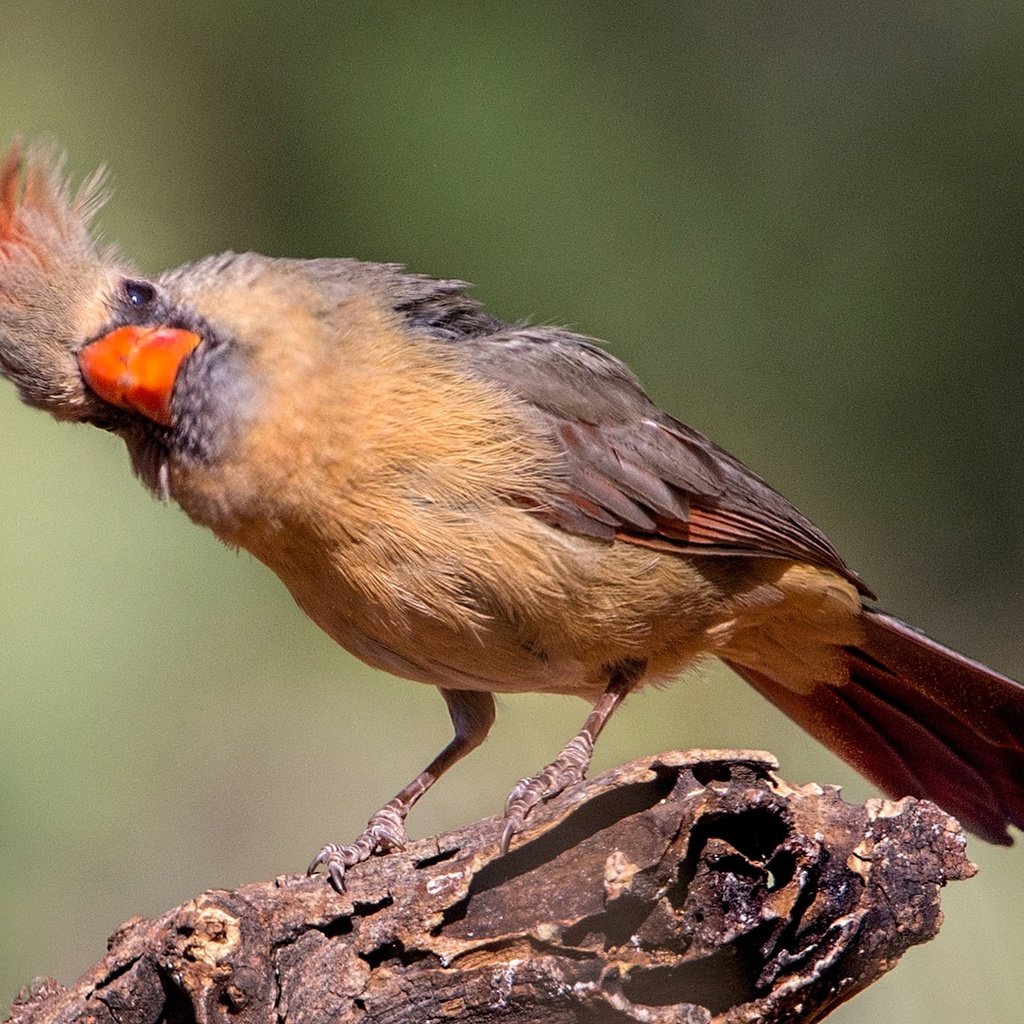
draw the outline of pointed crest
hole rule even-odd
[[[42,266],[61,255],[60,250],[70,247],[90,247],[89,222],[107,198],[104,186],[105,173],[101,168],[73,193],[64,173],[64,159],[51,147],[36,144],[25,151],[20,139],[16,137],[0,165],[0,260],[27,254]]]
[[[89,221],[105,200],[102,171],[93,175],[75,190],[65,176],[64,161],[53,146],[32,144],[26,148],[16,139],[0,162],[0,375],[12,380],[24,401],[66,419],[84,419],[94,412],[99,402],[84,386],[75,355],[78,348],[108,320],[112,283],[126,268],[114,250],[98,246],[89,233]]]

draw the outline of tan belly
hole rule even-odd
[[[397,546],[368,565],[353,549],[293,551],[284,561],[278,544],[265,560],[280,575],[303,610],[339,644],[370,665],[402,677],[452,689],[570,694],[593,700],[605,687],[611,668],[628,660],[642,660],[647,666],[645,681],[669,680],[714,646],[715,628],[732,615],[738,594],[755,592],[764,582],[754,560],[665,554],[623,543],[605,544],[565,534],[514,508],[495,513],[499,520],[439,548],[433,558],[409,546]]]

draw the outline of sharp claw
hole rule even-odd
[[[337,846],[329,844],[324,846],[311,862],[306,872],[307,877],[312,875],[316,872],[318,868],[325,864],[332,855],[338,852]]]
[[[343,865],[336,861],[331,861],[328,866],[328,872],[332,886],[337,893],[342,894],[346,891],[344,881],[345,869]]]
[[[520,827],[521,823],[509,818],[506,822],[501,839],[500,848],[501,855],[505,857],[508,853],[511,840]]]

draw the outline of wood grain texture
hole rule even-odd
[[[957,823],[927,801],[844,803],[835,789],[779,781],[771,755],[747,751],[693,751],[640,759],[572,788],[535,812],[505,858],[498,853],[502,822],[493,818],[357,866],[340,896],[320,877],[285,876],[230,891],[210,891],[154,920],[132,919],[111,938],[108,955],[69,989],[47,979],[37,981],[12,1007],[12,1024],[91,1022],[361,1022],[486,1021],[523,1022],[631,1021],[724,1024],[816,1021],[894,966],[906,948],[934,937],[941,922],[938,894],[944,883],[973,875]]]

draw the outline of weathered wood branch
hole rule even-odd
[[[232,891],[211,891],[154,920],[131,919],[111,938],[108,955],[70,989],[39,981],[13,1005],[13,1024],[72,1022],[361,1022],[612,1022],[814,1022],[891,968],[909,946],[931,939],[941,923],[938,888],[973,874],[958,824],[930,803],[871,801],[864,807],[845,804],[833,787],[793,786],[777,779],[771,755],[746,751],[694,751],[641,759],[586,782],[537,810],[507,856],[498,853],[501,825],[493,818],[353,869],[346,894],[336,895],[322,877],[285,876]]]

